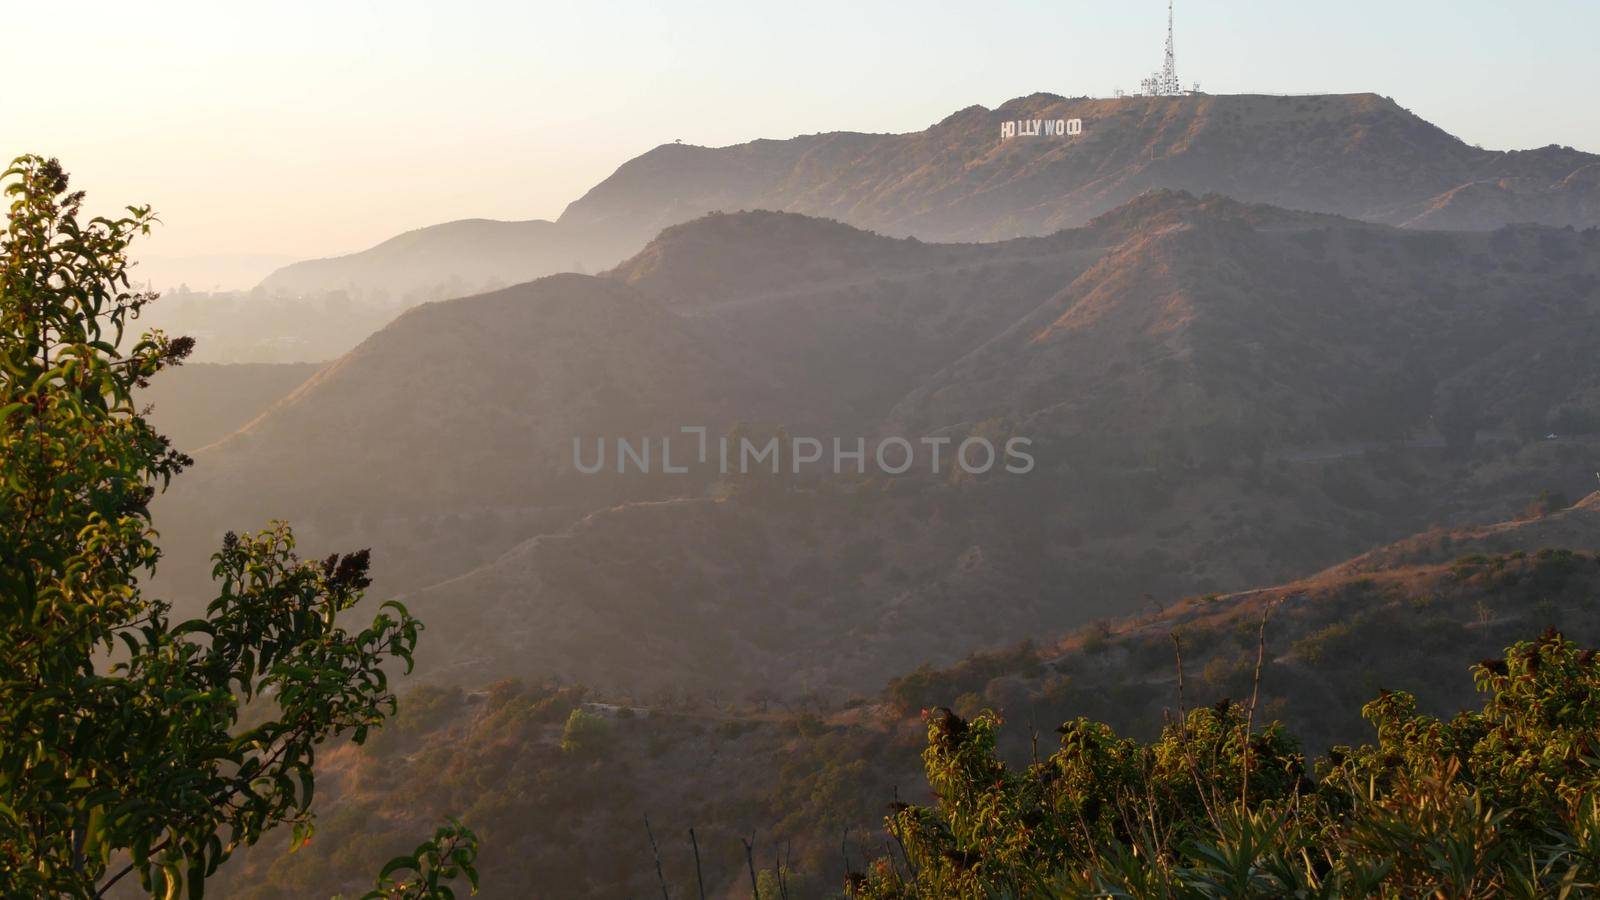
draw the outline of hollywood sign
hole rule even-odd
[[[1081,119],[1066,119],[1044,120],[1040,119],[1008,121],[1001,124],[1001,139],[1004,140],[1020,136],[1049,136],[1056,137],[1081,135],[1083,131],[1083,123]]]

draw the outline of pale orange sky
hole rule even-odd
[[[235,8],[223,3],[76,3],[69,15],[7,14],[0,97],[0,153],[38,152],[59,157],[98,204],[151,202],[166,223],[143,251],[171,272],[206,265],[172,259],[216,255],[265,257],[258,264],[357,251],[409,228],[465,217],[549,218],[628,158],[671,139],[713,145],[827,130],[902,131],[921,129],[967,104],[992,106],[1031,91],[1100,95],[1130,87],[1159,64],[1166,4],[1117,1],[962,3],[514,3],[284,3]],[[1351,2],[1313,7],[1262,0],[1178,0],[1179,74],[1214,93],[1379,91],[1469,141],[1505,149],[1560,143],[1600,151],[1591,43],[1600,26],[1600,4],[1564,0],[1518,6],[1493,2]]]

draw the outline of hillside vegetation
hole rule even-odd
[[[1377,731],[1377,743],[1335,748],[1310,768],[1295,739],[1274,722],[1255,730],[1256,703],[1223,702],[1171,716],[1159,741],[1144,746],[1084,717],[1059,726],[1061,750],[1023,770],[1011,769],[994,755],[999,720],[986,712],[970,722],[944,708],[930,712],[925,766],[938,806],[917,809],[897,803],[886,825],[896,841],[866,874],[847,875],[848,895],[859,898],[1037,896],[1211,897],[1544,896],[1588,892],[1600,885],[1600,768],[1595,755],[1600,719],[1600,662],[1553,630],[1472,667],[1484,705],[1446,720],[1417,713],[1415,697],[1385,690],[1361,710]]]
[[[1443,722],[1481,704],[1478,687],[1508,646],[1553,625],[1581,646],[1600,642],[1600,554],[1538,546],[1551,533],[1583,533],[1592,549],[1600,539],[1600,494],[1574,507],[1498,525],[1419,536],[1301,581],[1240,594],[1187,598],[1139,616],[905,672],[874,694],[843,703],[790,702],[732,692],[609,692],[567,685],[503,682],[478,690],[428,687],[407,696],[398,723],[368,747],[335,751],[321,844],[280,859],[271,850],[251,855],[240,896],[281,897],[328,889],[404,844],[405,829],[440,809],[459,809],[484,838],[485,897],[637,895],[659,891],[643,818],[648,814],[672,896],[697,896],[689,828],[695,829],[708,896],[744,896],[750,883],[741,840],[755,838],[757,877],[800,897],[837,895],[854,871],[859,895],[899,896],[910,871],[896,836],[907,843],[916,869],[947,879],[933,896],[962,896],[978,880],[1020,878],[1018,866],[1068,885],[1093,870],[1072,848],[1100,847],[1100,878],[1177,878],[1177,872],[1121,863],[1141,834],[1116,829],[1120,810],[1166,784],[1187,800],[1168,808],[1152,837],[1173,853],[1256,840],[1253,859],[1297,855],[1264,832],[1289,827],[1280,800],[1301,794],[1306,805],[1283,841],[1301,840],[1355,801],[1348,786],[1381,769],[1385,794],[1362,813],[1403,812],[1403,785],[1436,791],[1457,811],[1477,786],[1500,785],[1486,803],[1508,814],[1505,776],[1464,767],[1442,782],[1437,767],[1450,761],[1421,744],[1400,762],[1360,747],[1374,738],[1364,704],[1399,728],[1412,710]],[[1237,752],[1241,718],[1253,702],[1255,774],[1250,814],[1215,832],[1186,766],[1173,769],[1177,719],[1186,719],[1199,757]],[[1001,811],[983,838],[946,822],[955,791],[994,799]],[[1231,798],[1242,788],[1238,758],[1207,764],[1204,789]],[[1052,821],[1053,838],[1017,824],[1085,807],[1096,796],[1090,840],[1076,833],[1078,814]],[[1592,685],[1593,667],[1546,640],[1539,651],[1567,661],[1551,669]],[[1503,875],[1476,883],[1504,890],[1508,849],[1527,846],[1512,837],[1479,848]],[[1009,855],[991,840],[1065,841]],[[1568,772],[1572,797],[1593,795],[1582,766]],[[1539,741],[1578,739],[1593,725],[1569,724],[1563,734],[1528,735]],[[1345,819],[1346,869],[1364,853]],[[1434,557],[1380,565],[1373,560],[1415,554],[1419,545],[1436,548]],[[1545,875],[1558,881],[1578,859],[1570,849]],[[1467,824],[1454,813],[1437,823],[1442,841]],[[1182,858],[1181,867],[1200,869],[1220,863],[1204,854]],[[1495,708],[1504,714],[1528,692],[1516,686]],[[1427,861],[1409,857],[1407,877],[1426,877]],[[1296,869],[1296,865],[1261,867],[1263,880]],[[1174,637],[1181,649],[1184,684],[1180,695]],[[1557,815],[1559,807],[1541,799],[1537,815]],[[1141,896],[1161,895],[1158,882],[1145,881]],[[1102,791],[1082,779],[1103,769]],[[1114,772],[1128,791],[1109,790]],[[1500,549],[1486,553],[1485,530]]]

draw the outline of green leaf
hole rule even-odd
[[[409,855],[407,856],[399,856],[392,859],[380,870],[379,879],[386,879],[395,872],[404,870],[417,871],[419,864],[416,856]]]

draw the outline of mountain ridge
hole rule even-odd
[[[915,236],[932,242],[991,241],[1077,227],[1153,188],[1168,188],[1430,229],[1487,229],[1519,221],[1581,226],[1600,225],[1599,156],[1553,145],[1526,151],[1485,151],[1470,146],[1384,97],[1369,93],[1301,96],[1247,94],[1176,97],[1070,98],[1038,92],[995,107],[969,106],[920,131],[895,134],[831,132],[716,147],[666,143],[631,159],[568,206],[557,220],[474,226],[486,232],[482,254],[455,259],[449,245],[462,222],[413,232],[415,247],[387,242],[362,253],[293,265],[263,280],[266,290],[412,290],[427,300],[469,286],[510,283],[569,268],[605,269],[634,254],[663,229],[713,212],[764,209],[830,218],[892,236]],[[1017,137],[1001,141],[998,124],[1011,118],[1082,118],[1085,131],[1074,138]]]

